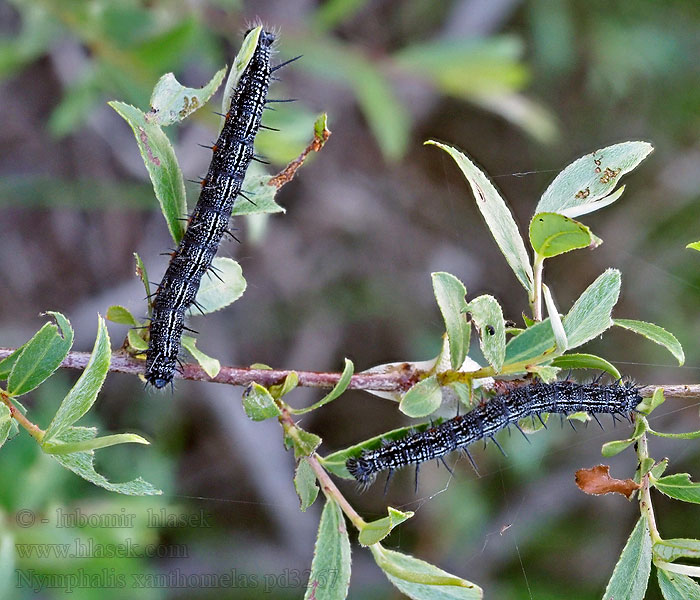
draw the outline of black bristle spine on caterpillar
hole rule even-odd
[[[465,414],[457,416],[429,429],[397,440],[373,450],[364,450],[361,454],[346,461],[346,467],[352,476],[365,488],[372,484],[378,473],[387,470],[393,471],[405,466],[442,458],[455,450],[463,450],[468,456],[476,471],[476,466],[468,453],[468,446],[482,439],[491,439],[505,455],[494,436],[504,428],[513,425],[528,439],[518,422],[525,417],[538,418],[544,426],[543,413],[557,413],[563,416],[577,412],[587,412],[593,415],[598,422],[597,414],[611,414],[614,418],[618,415],[628,418],[642,399],[638,388],[630,381],[620,381],[607,385],[596,383],[584,384],[563,380],[549,384],[535,383],[515,388],[507,393],[496,396]]]

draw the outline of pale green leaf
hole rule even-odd
[[[478,329],[481,349],[484,356],[494,369],[499,372],[504,363],[506,346],[505,323],[501,307],[497,300],[491,295],[481,295],[473,300],[467,305],[467,309],[471,315],[472,321]]]
[[[657,576],[660,589],[665,600],[700,600],[700,585],[692,579],[686,575],[672,572],[657,568]]]
[[[652,323],[642,321],[625,319],[615,319],[614,324],[618,326],[632,331],[639,334],[656,343],[665,347],[678,361],[680,366],[684,365],[685,359],[683,350],[681,345],[675,336],[661,327]]]
[[[406,415],[413,418],[423,417],[432,413],[439,408],[442,401],[442,392],[436,375],[432,375],[419,382],[405,393],[398,408]]]
[[[279,416],[281,413],[270,392],[264,387],[254,382],[247,387],[243,393],[243,406],[246,414],[252,421],[260,421]]]
[[[172,73],[167,73],[163,75],[154,88],[151,98],[151,111],[147,116],[150,121],[164,126],[181,121],[206,104],[219,87],[227,70],[223,68],[217,72],[209,83],[201,88],[189,88],[180,84]]]
[[[49,311],[45,314],[53,316],[56,320],[58,327],[52,323],[47,323],[23,346],[21,351],[15,358],[14,354],[6,359],[12,366],[8,379],[7,391],[10,395],[19,396],[36,388],[55,372],[67,355],[73,343],[74,334],[69,322],[61,313]]]
[[[549,212],[535,214],[531,221],[529,229],[529,236],[531,244],[536,253],[545,258],[553,257],[573,250],[588,247],[592,242],[591,232],[589,228],[581,223],[570,218],[556,213]]]
[[[362,546],[369,546],[379,542],[389,534],[393,528],[397,526],[414,515],[412,511],[403,512],[388,506],[388,516],[365,524],[360,531],[359,536],[359,541]]]
[[[345,391],[350,383],[354,370],[354,363],[345,357],[345,366],[338,382],[329,393],[320,400],[312,405],[302,409],[293,409],[290,411],[294,414],[303,414],[316,409],[340,397]]]
[[[690,475],[686,473],[678,473],[652,480],[654,487],[667,496],[689,503],[696,503],[700,504],[700,483],[693,483],[690,479]]]
[[[182,345],[192,356],[207,374],[210,377],[216,377],[221,369],[220,361],[207,355],[197,348],[196,345],[197,340],[190,336],[184,335],[181,340]]]
[[[617,185],[624,174],[634,169],[654,149],[648,142],[630,141],[607,147],[581,157],[565,168],[554,180],[546,190],[536,208],[535,212],[556,212],[584,205],[589,205],[611,193]]]
[[[111,359],[110,339],[104,320],[100,315],[98,319],[98,330],[96,340],[87,366],[76,383],[64,399],[44,435],[42,443],[49,442],[82,417],[93,405],[108,373]]]
[[[432,140],[425,143],[434,145],[444,150],[455,160],[469,183],[475,198],[477,206],[505,258],[528,293],[532,292],[533,280],[533,274],[525,246],[510,210],[494,186],[486,176],[466,155],[452,147]]]
[[[615,366],[606,360],[595,355],[582,353],[573,353],[560,356],[553,359],[551,365],[566,369],[591,369],[604,371],[612,376],[615,380],[619,380],[622,376]]]
[[[603,596],[603,600],[644,600],[651,568],[652,544],[646,519],[643,515],[638,521],[627,542],[617,563]]]
[[[205,274],[196,297],[197,304],[201,307],[201,311],[195,307],[189,308],[188,315],[207,314],[220,310],[231,304],[241,297],[245,290],[247,285],[240,266],[236,261],[227,257],[215,257],[212,263],[212,269]]]
[[[94,450],[126,443],[151,444],[146,439],[136,434],[130,433],[116,434],[73,442],[62,442],[48,441],[42,442],[42,450],[48,454],[69,454],[75,452]]]
[[[126,325],[135,326],[137,327],[141,325],[136,318],[132,315],[130,311],[124,307],[119,305],[114,305],[107,308],[106,319],[113,322]]]
[[[344,516],[336,502],[329,497],[323,510],[319,527],[310,574],[304,600],[342,600],[346,599],[350,578],[351,550]]]
[[[466,289],[463,283],[451,274],[443,272],[436,272],[431,274],[434,294],[445,323],[449,344],[451,365],[453,369],[458,369],[464,361],[469,350],[471,326],[466,320],[464,312],[466,305]]]
[[[187,213],[186,198],[183,176],[173,149],[169,140],[159,125],[148,120],[147,116],[141,110],[122,102],[112,101],[108,103],[118,114],[124,118],[133,130],[143,160],[148,172],[157,198],[171,235],[176,244],[180,242],[184,233],[183,223],[180,219]]]
[[[318,495],[319,489],[314,471],[309,464],[307,458],[301,458],[297,467],[294,479],[294,485],[298,496],[300,500],[300,507],[302,512],[305,512],[314,502]]]

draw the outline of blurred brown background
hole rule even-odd
[[[116,98],[147,109],[151,89],[162,73],[172,70],[185,85],[198,87],[235,54],[247,24],[257,18],[280,29],[279,61],[303,53],[303,59],[284,69],[270,96],[299,98],[265,118],[282,133],[261,133],[258,148],[279,168],[307,144],[315,114],[326,110],[333,135],[326,146],[277,197],[288,214],[236,222],[242,243],[224,245],[219,253],[238,259],[249,285],[243,298],[223,312],[192,320],[202,350],[233,366],[261,362],[284,369],[339,370],[346,355],[362,370],[384,362],[427,359],[437,354],[443,325],[432,294],[430,272],[447,270],[464,281],[470,297],[487,292],[501,300],[507,318],[519,321],[528,301],[487,231],[459,171],[446,154],[421,144],[432,137],[462,148],[494,179],[524,232],[538,198],[556,174],[581,154],[624,140],[648,140],[656,151],[624,180],[628,188],[617,204],[581,219],[606,242],[594,252],[585,250],[548,261],[545,277],[563,312],[600,272],[611,265],[623,273],[622,297],[613,315],[656,322],[676,334],[686,350],[687,367],[677,368],[665,350],[619,330],[587,345],[643,384],[698,382],[700,256],[683,246],[699,238],[700,84],[698,69],[700,5],[692,0],[667,2],[518,0],[147,1],[0,0],[0,207],[0,346],[17,347],[40,327],[42,310],[62,311],[75,326],[77,351],[92,348],[97,314],[119,303],[145,316],[143,289],[134,275],[133,251],[143,257],[152,280],[160,280],[171,243],[129,127],[105,103]],[[240,406],[240,389],[178,381],[174,395],[145,392],[137,378],[112,375],[88,421],[111,431],[140,431],[152,441],[150,448],[113,448],[98,453],[99,468],[115,480],[143,476],[167,492],[159,499],[125,499],[92,487],[63,470],[20,435],[0,450],[0,521],[15,540],[43,543],[120,535],[157,545],[165,556],[124,560],[23,558],[13,551],[14,569],[52,575],[83,569],[104,585],[77,586],[73,598],[124,597],[101,569],[124,573],[130,594],[139,598],[301,598],[311,559],[321,502],[300,514],[292,482],[294,457],[284,451],[277,422],[248,422]],[[486,598],[598,598],[637,515],[637,508],[618,497],[586,497],[573,485],[573,471],[600,462],[600,444],[628,431],[555,429],[533,437],[530,447],[522,439],[504,439],[508,459],[492,448],[476,452],[480,476],[459,460],[455,478],[431,465],[423,469],[418,494],[413,494],[412,472],[398,475],[384,498],[381,483],[362,496],[347,482],[341,488],[366,517],[381,516],[386,504],[418,513],[389,538],[388,546],[414,554],[485,587]],[[323,454],[406,423],[392,403],[356,391],[303,419],[303,427],[324,437]],[[196,145],[215,139],[220,94],[190,121],[169,131],[186,178],[205,173],[210,154]],[[400,598],[366,552],[355,544],[350,598]],[[128,531],[57,528],[55,510],[135,514],[140,525]],[[240,585],[218,590],[198,585],[132,587],[133,574],[217,575],[234,569]],[[696,511],[657,497],[660,526],[667,537],[698,537]],[[29,411],[44,425],[77,375],[62,371],[28,400]],[[673,470],[697,475],[697,444],[654,439],[651,455],[670,458]],[[698,430],[698,407],[670,400],[653,425],[660,430]],[[180,515],[206,513],[209,526],[145,527],[149,509]],[[22,509],[49,516],[49,525],[19,528],[14,517]],[[631,452],[611,460],[614,476],[629,477],[636,466]],[[11,570],[7,598],[34,596]],[[299,390],[290,399],[297,407],[319,398],[319,392]],[[119,346],[126,329],[110,324],[113,346]],[[63,597],[61,588],[41,590],[41,598]],[[168,556],[171,547],[186,548],[186,556]],[[196,186],[188,184],[189,202],[196,202]],[[660,597],[653,581],[647,599]]]

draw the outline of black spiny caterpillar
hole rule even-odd
[[[347,469],[357,481],[366,486],[371,484],[378,473],[386,470],[390,472],[410,464],[418,464],[433,459],[439,459],[456,450],[463,450],[468,453],[467,447],[473,443],[486,438],[494,440],[494,435],[511,424],[518,428],[518,421],[527,417],[539,417],[546,413],[557,413],[565,415],[581,411],[589,413],[598,421],[596,414],[606,414],[628,416],[642,400],[639,390],[632,382],[617,382],[606,385],[596,383],[582,384],[567,380],[549,384],[535,383],[515,388],[507,393],[496,396],[465,414],[457,416],[438,425],[387,444],[374,450],[366,450],[358,457],[346,460]]]
[[[266,104],[271,72],[270,62],[271,46],[275,38],[274,34],[261,30],[255,50],[234,91],[222,130],[213,148],[213,157],[206,177],[202,180],[200,197],[193,211],[183,238],[173,256],[156,293],[150,327],[150,339],[147,355],[145,379],[156,388],[162,388],[172,381],[177,363],[186,312],[195,302],[202,276],[209,270],[222,238],[227,229],[236,196],[242,195],[241,188],[249,164],[254,158],[254,140],[260,126],[261,117]]]

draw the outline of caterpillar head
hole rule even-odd
[[[346,467],[350,473],[358,482],[364,486],[369,486],[373,481],[376,475],[372,463],[361,456],[359,457],[349,458],[346,462]]]

